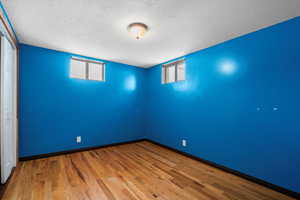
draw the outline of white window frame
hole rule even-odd
[[[81,78],[73,77],[71,75],[72,62],[70,62],[70,77],[75,79],[88,80],[103,82],[107,81],[105,79],[105,67],[106,67],[104,62],[103,62],[92,60],[81,58],[76,57],[72,57],[71,60],[71,61],[73,60],[83,62],[85,63],[85,78]],[[99,80],[89,79],[89,63],[91,63],[99,65],[99,67],[102,67],[102,75],[101,80]]]
[[[186,70],[185,59],[181,59],[179,60],[165,64],[162,65],[162,84],[168,84],[186,80]],[[168,79],[167,73],[168,67],[172,67],[173,65],[175,68],[175,81],[169,82]],[[185,65],[184,70],[184,80],[179,80],[178,77],[178,65],[180,64],[183,63]]]

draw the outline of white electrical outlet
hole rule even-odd
[[[81,136],[77,136],[76,139],[77,143],[81,143]]]
[[[186,147],[187,145],[187,141],[186,140],[182,140],[182,146]]]

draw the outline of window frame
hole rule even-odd
[[[70,77],[75,79],[86,80],[95,81],[104,82],[106,81],[105,76],[105,72],[106,64],[104,62],[98,61],[82,58],[75,57],[71,57],[71,61],[73,60],[81,62],[84,62],[85,64],[85,78],[80,78]],[[99,80],[89,79],[89,63],[91,63],[99,65],[101,68],[102,66],[102,75],[101,80]],[[71,67],[72,67],[70,63],[70,76],[71,74]]]
[[[165,64],[162,65],[162,84],[167,84],[183,81],[187,80],[186,79],[186,70],[185,59],[179,59],[181,60],[176,60],[176,61]],[[178,66],[180,63],[184,63],[185,67],[184,68],[184,74],[185,72],[184,80],[178,80]],[[174,66],[175,70],[175,75],[174,79],[176,79],[172,82],[168,82],[168,78],[167,71],[169,67],[171,67]]]

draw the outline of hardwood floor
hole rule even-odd
[[[148,142],[135,143],[64,155],[41,159],[21,162],[16,169],[4,195],[3,200],[71,200],[146,200],[150,199],[161,200],[248,200],[288,200],[293,199],[282,194],[214,168],[169,150]]]

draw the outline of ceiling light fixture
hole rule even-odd
[[[129,25],[128,26],[128,30],[134,37],[134,38],[138,40],[144,37],[145,34],[148,30],[148,26],[142,23],[133,23]]]

